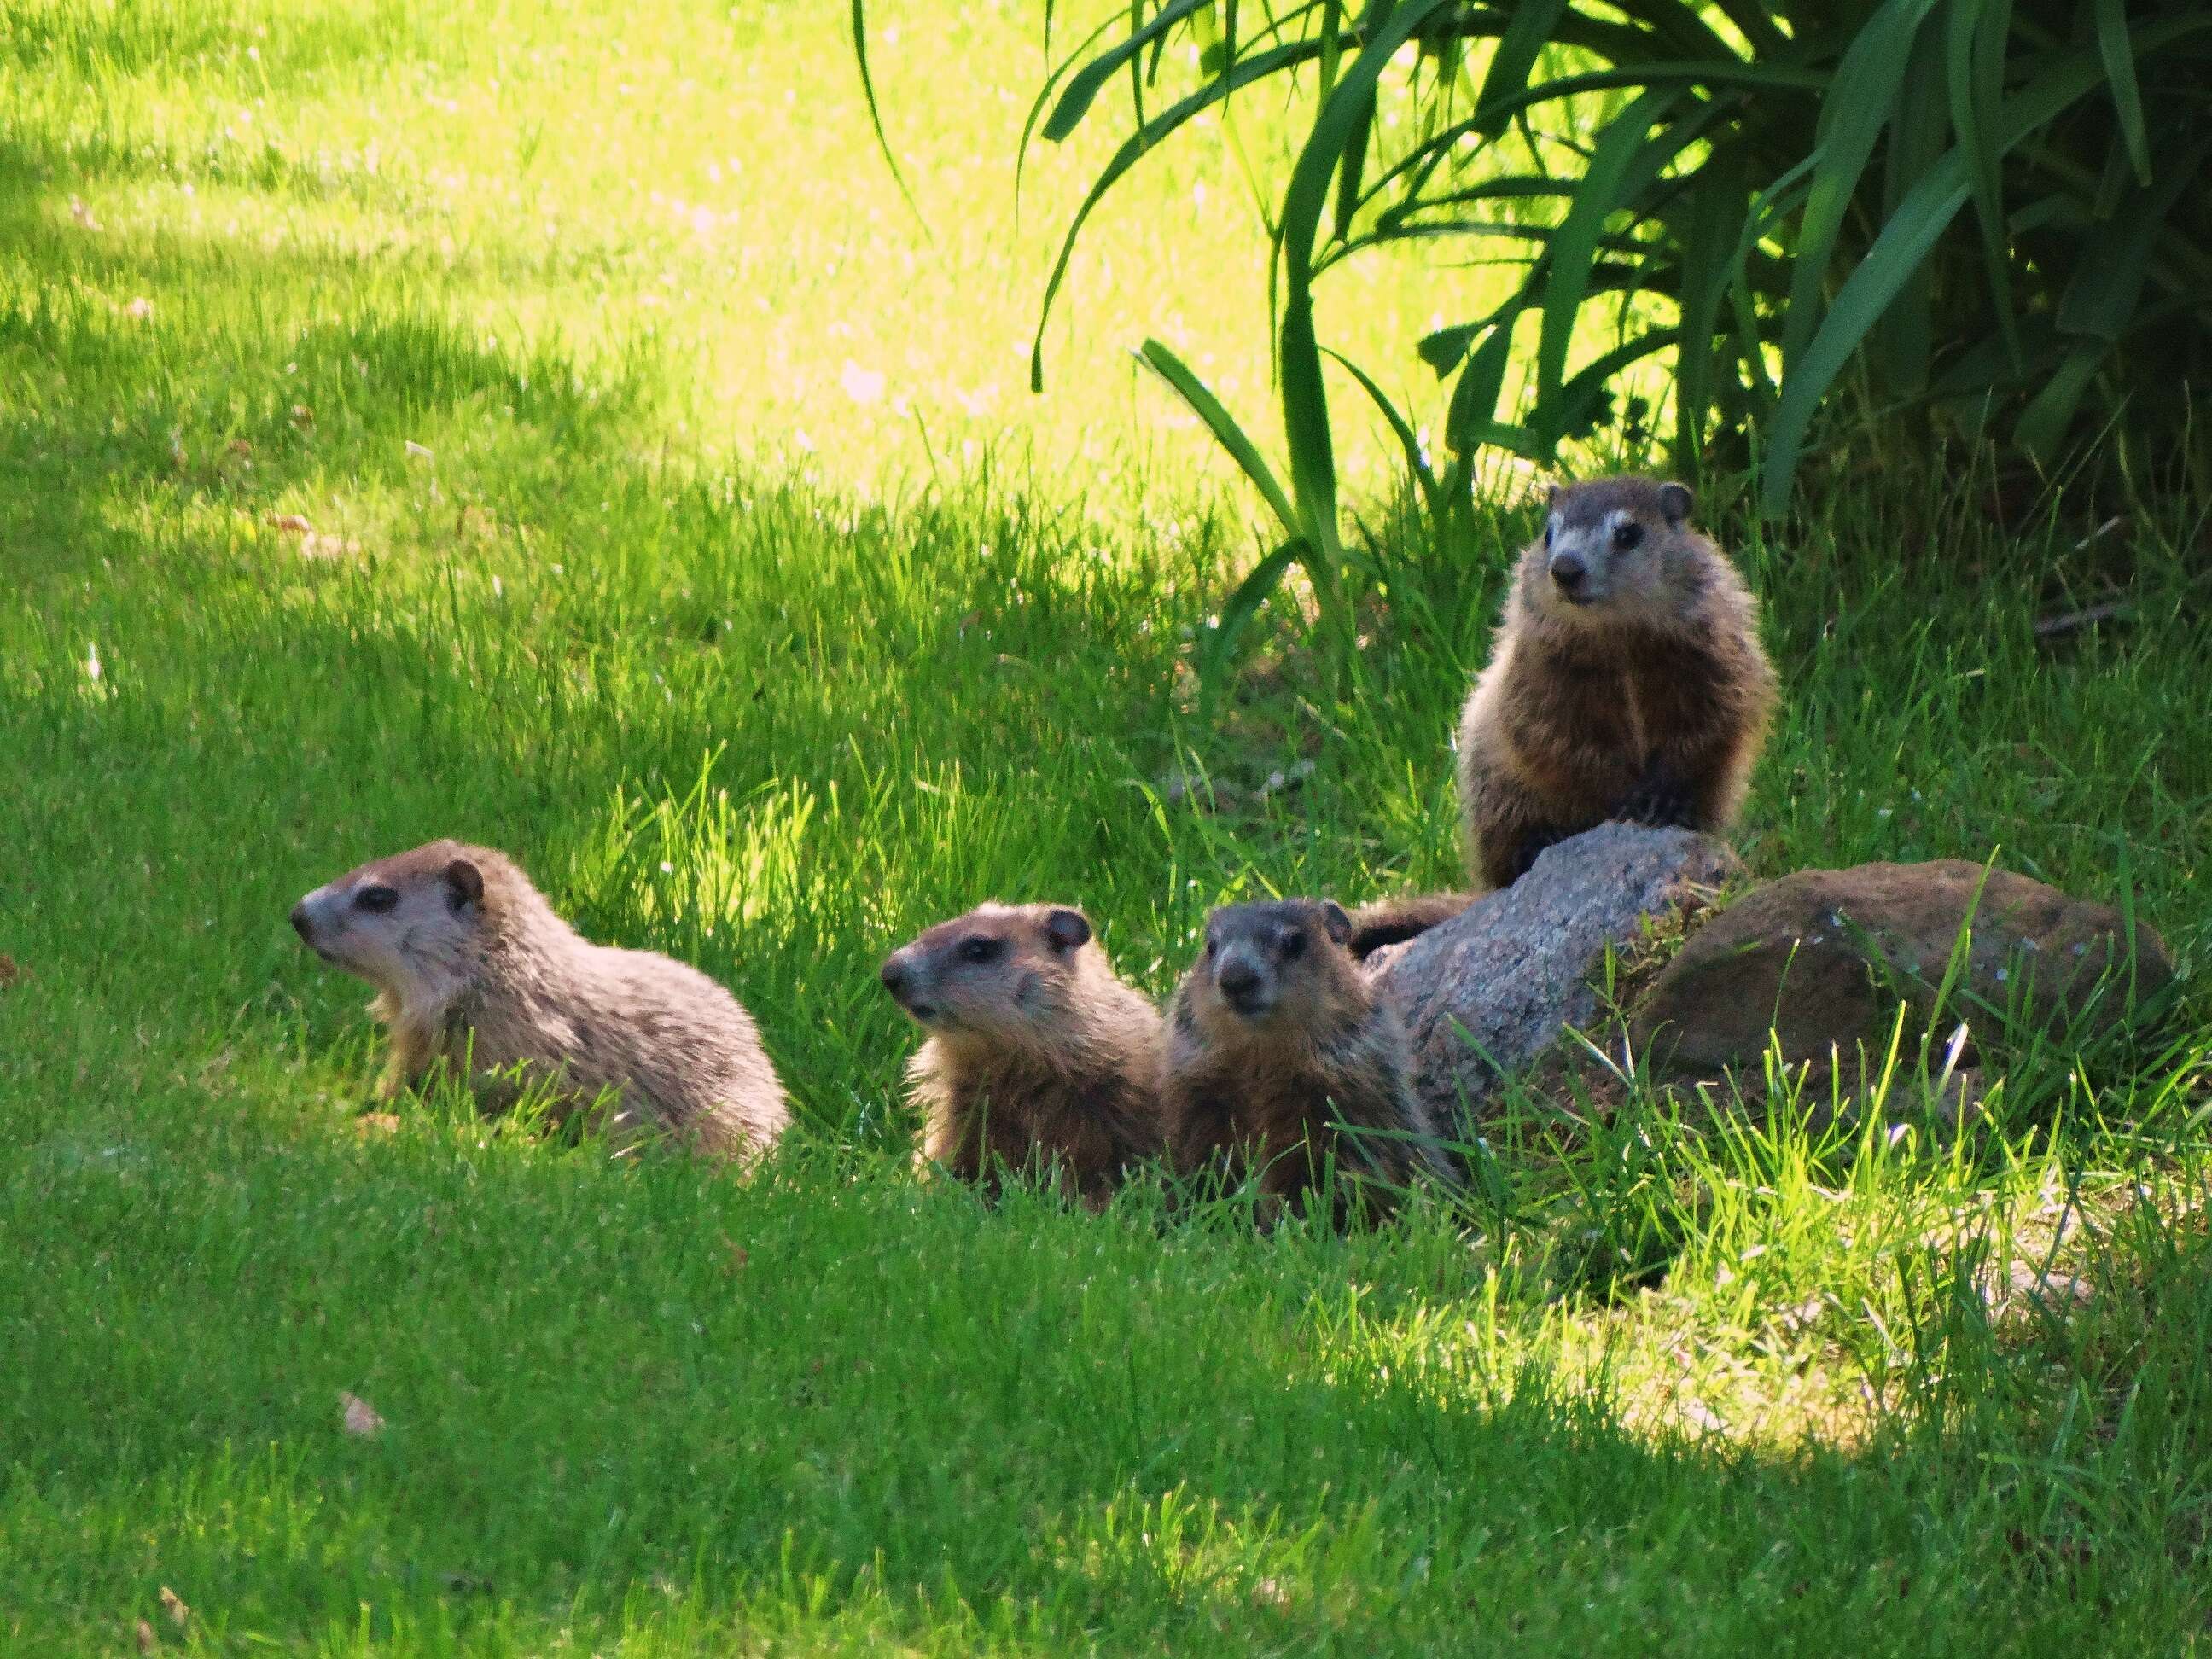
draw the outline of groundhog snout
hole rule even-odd
[[[1226,1003],[1241,1015],[1254,1016],[1265,1012],[1271,1001],[1271,988],[1268,976],[1258,964],[1241,954],[1225,957],[1216,972],[1214,983]]]
[[[1562,551],[1553,556],[1549,567],[1553,580],[1562,595],[1571,599],[1579,599],[1584,593],[1589,575],[1588,567],[1582,557],[1572,552]]]
[[[920,994],[922,988],[921,977],[909,960],[901,951],[886,958],[879,971],[880,980],[887,992],[908,1012],[918,1019],[927,1019],[936,1010]]]
[[[303,941],[311,945],[313,941],[314,921],[305,900],[293,906],[289,915],[290,924]]]

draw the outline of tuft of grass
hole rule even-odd
[[[930,256],[884,177],[828,11],[107,4],[37,0],[0,29],[0,1646],[40,1655],[172,1650],[503,1654],[729,1650],[1741,1651],[1854,1640],[1872,1652],[2171,1651],[2202,1639],[2208,1482],[2207,1009],[2193,993],[2151,1047],[2004,1051],[2004,1087],[2039,1106],[1958,1146],[1819,1125],[1785,1086],[1765,1113],[1690,1118],[1641,1084],[1590,1133],[1561,1133],[1555,1097],[1489,1132],[1468,1196],[1358,1237],[1169,1220],[1144,1182],[1096,1220],[1025,1190],[995,1208],[909,1174],[898,1075],[911,1036],[872,978],[890,945],[987,896],[1079,899],[1126,971],[1164,993],[1212,902],[1265,893],[1437,886],[1455,875],[1447,738],[1524,515],[1486,496],[1499,558],[1470,568],[1370,514],[1385,580],[1333,694],[1289,604],[1262,614],[1260,665],[1199,723],[1190,653],[1251,543],[1178,453],[1199,445],[1104,367],[1146,269],[1093,273],[1066,394],[943,422],[973,351],[1006,360],[1033,301],[989,141],[1028,74],[899,87],[988,10],[941,23],[945,46],[878,59],[894,138],[939,238]],[[2212,751],[2195,708],[2212,654],[2189,563],[2201,527],[2140,513],[2100,539],[1997,530],[1967,484],[1906,491],[1866,482],[1780,538],[1741,537],[1790,695],[1742,836],[1753,867],[1984,856],[2117,901],[2201,963]],[[481,1121],[449,1090],[365,1120],[377,1062],[360,990],[307,959],[283,923],[295,896],[359,860],[448,832],[506,846],[591,935],[696,960],[748,1003],[805,1125],[756,1180]],[[2035,619],[2119,587],[2129,617],[2039,640]],[[1216,338],[1247,304],[1224,261],[1190,328]],[[1194,180],[1165,166],[1130,204],[1182,213]],[[912,377],[864,402],[885,342],[912,354]],[[368,1401],[383,1430],[348,1435],[339,1395]],[[673,201],[740,216],[696,232]]]

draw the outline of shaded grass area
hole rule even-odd
[[[1146,1188],[1096,1222],[1022,1196],[995,1212],[908,1176],[897,1073],[910,1037],[872,979],[886,947],[986,896],[1080,901],[1129,975],[1164,992],[1210,903],[1273,891],[1366,892],[1454,878],[1447,735],[1527,515],[1500,501],[1497,562],[1458,566],[1386,532],[1387,591],[1341,702],[1322,700],[1289,618],[1218,724],[1192,716],[1189,641],[1248,548],[1241,525],[1194,489],[1102,504],[1097,476],[981,457],[927,484],[802,473],[686,432],[701,398],[682,340],[619,337],[562,269],[504,258],[495,223],[454,263],[386,240],[373,215],[430,210],[423,168],[346,194],[283,170],[219,177],[222,216],[173,194],[100,198],[126,163],[24,89],[59,62],[106,81],[111,126],[213,107],[262,72],[275,110],[459,50],[421,17],[169,9],[149,33],[100,8],[11,15],[0,185],[0,915],[1,1345],[0,1634],[25,1652],[115,1652],[144,1617],[165,1646],[369,1652],[812,1650],[1735,1651],[1851,1644],[1869,1652],[2171,1651],[2202,1640],[2209,1464],[2203,1005],[2124,1054],[1995,1045],[2024,1105],[1964,1146],[1680,1122],[1645,1095],[1594,1134],[1522,1102],[1471,1200],[1354,1240],[1166,1221]],[[2001,534],[1965,479],[1938,489],[1862,488],[1770,540],[1737,529],[1790,696],[1744,827],[1754,867],[1986,855],[2139,911],[2193,968],[2204,952],[2212,744],[2194,718],[2212,663],[2191,524],[2146,511],[2084,548],[2072,526]],[[410,1105],[395,1136],[356,1134],[374,1066],[359,988],[317,969],[283,924],[295,896],[359,860],[447,832],[508,847],[588,933],[698,961],[755,1010],[805,1128],[758,1182],[484,1129],[447,1097]],[[2122,586],[2126,621],[2039,642],[2034,620]],[[884,314],[919,337],[948,321],[890,287]],[[339,1391],[371,1401],[385,1431],[345,1436]],[[529,325],[485,325],[487,269]],[[2017,1279],[2048,1260],[2087,1296]]]

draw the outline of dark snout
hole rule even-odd
[[[313,923],[306,902],[302,901],[293,907],[289,918],[291,925],[304,942],[313,945]]]
[[[911,1015],[918,1020],[927,1021],[935,1011],[933,1006],[920,994],[921,979],[910,959],[902,952],[896,952],[885,959],[880,969],[879,977],[886,991]]]
[[[1575,553],[1562,551],[1551,558],[1549,568],[1554,583],[1563,596],[1577,602],[1585,596],[1588,570],[1583,560]]]
[[[1215,984],[1225,1003],[1238,1014],[1253,1018],[1267,1012],[1272,1002],[1272,989],[1268,975],[1255,963],[1243,956],[1231,956],[1223,961],[1215,974]]]

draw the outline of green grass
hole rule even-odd
[[[933,228],[915,228],[871,149],[834,6],[566,12],[278,3],[125,8],[72,1],[0,7],[0,939],[18,975],[0,993],[0,1643],[35,1655],[129,1651],[142,1617],[167,1649],[421,1654],[857,1650],[2170,1652],[2203,1644],[2212,1442],[2212,1253],[2197,1211],[2212,1177],[2202,994],[2162,1034],[2076,1055],[1985,1031],[2010,1103],[1966,1146],[1683,1123],[1644,1094],[1601,1134],[1561,1138],[1524,1102],[1471,1203],[1352,1240],[1163,1221],[1145,1188],[1097,1220],[1018,1195],[997,1212],[907,1174],[899,1070],[912,1038],[872,977],[889,945],[984,896],[1079,900],[1130,975],[1164,992],[1212,902],[1273,890],[1363,894],[1455,871],[1447,734],[1498,599],[1498,577],[1385,533],[1390,588],[1339,702],[1282,635],[1218,725],[1195,721],[1188,641],[1252,544],[1200,435],[1119,355],[1146,331],[1218,353],[1261,406],[1265,300],[1249,212],[1189,213],[1197,150],[1161,160],[1091,246],[1048,399],[1027,401],[1015,355],[1078,157],[1012,210],[1012,144],[1037,70],[1025,12],[872,8],[893,131]],[[2136,908],[2194,969],[2211,942],[2212,752],[2198,525],[2130,505],[2113,534],[2001,536],[1959,481],[1866,485],[1770,541],[1735,526],[1790,693],[1741,842],[1756,869],[1997,853],[2008,866]],[[407,1105],[396,1134],[356,1134],[376,1066],[362,988],[319,969],[283,926],[293,898],[356,860],[447,832],[508,847],[588,933],[696,960],[747,1001],[801,1107],[805,1133],[755,1182],[489,1129],[448,1097]],[[1413,270],[1362,295],[1377,353],[1415,328],[1428,292]],[[2032,623],[2126,588],[2124,622],[2039,643]],[[342,1433],[341,1390],[372,1402],[384,1433]],[[2091,1297],[2021,1289],[2046,1256]],[[971,84],[975,41],[1005,40],[999,80]],[[695,231],[672,200],[739,216]],[[1165,786],[1209,777],[1218,811]],[[1210,200],[1239,200],[1224,146]],[[1498,506],[1500,559],[1526,519]]]

